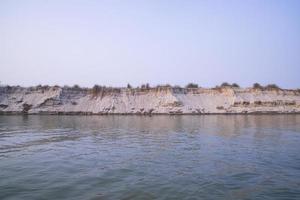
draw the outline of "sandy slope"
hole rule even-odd
[[[60,114],[151,114],[197,114],[220,113],[300,113],[300,92],[295,90],[261,90],[250,88],[243,89],[235,88],[227,88],[211,89],[199,88],[193,89],[167,88],[167,87],[147,89],[133,89],[121,88],[117,90],[105,90],[100,92],[94,93],[89,89],[62,88],[60,87],[36,87],[32,88],[12,87],[0,87],[0,113],[24,113],[33,114],[37,113]]]

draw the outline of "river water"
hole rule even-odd
[[[300,115],[216,115],[194,116],[41,116],[0,116],[0,200],[15,199],[106,199],[214,199],[300,199]]]

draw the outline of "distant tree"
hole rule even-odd
[[[133,88],[132,87],[128,82],[127,87],[129,89]]]
[[[192,83],[188,83],[190,84],[186,85],[186,88],[198,88],[198,84]]]
[[[221,85],[221,87],[231,87],[231,85],[229,83],[225,82],[224,81]]]
[[[149,83],[145,83],[147,84],[142,84],[141,87],[141,89],[149,89],[150,87]]]
[[[170,84],[164,84],[162,85],[156,85],[154,88],[158,90],[163,89],[173,88],[172,87]]]
[[[97,85],[94,85],[92,89],[92,93],[95,95],[99,93],[101,91],[102,87],[96,84]]]
[[[230,86],[238,88],[241,87],[236,83],[234,83]]]
[[[275,84],[268,84],[268,85],[264,87],[267,89],[273,89],[277,90],[282,89],[280,87]]]
[[[259,83],[254,83],[253,86],[254,89],[263,89],[263,85],[262,87]]]
[[[72,88],[76,90],[80,89],[80,86],[76,84],[72,87]]]
[[[145,86],[147,90],[148,89],[150,88],[150,84],[148,83],[147,82]]]
[[[45,89],[49,89],[51,87],[48,85],[43,85],[42,88]]]

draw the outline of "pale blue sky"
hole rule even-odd
[[[295,88],[300,86],[300,1],[282,0],[275,0],[199,1],[183,0],[179,1],[153,0],[121,1],[65,0],[23,0],[0,0],[0,80],[2,84],[23,85],[49,84],[90,86],[97,84],[115,86],[125,86],[128,82],[135,86],[147,82],[153,85],[166,83],[184,85],[189,82],[194,82],[205,87],[212,87],[225,81],[238,83],[242,86],[249,86],[256,81],[263,84],[274,83],[286,88]]]

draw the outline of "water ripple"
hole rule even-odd
[[[157,116],[153,117],[131,116],[0,116],[0,199],[300,199],[300,115],[254,115],[252,116]]]

